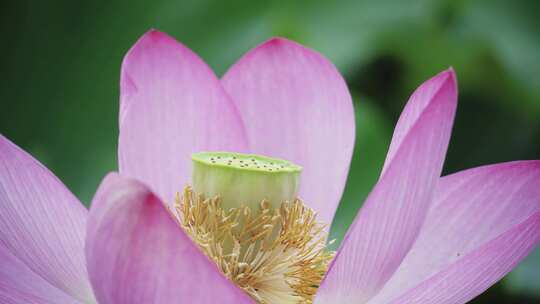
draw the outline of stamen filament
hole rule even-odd
[[[205,254],[214,261],[223,274],[259,303],[270,304],[281,303],[312,303],[313,297],[335,253],[326,250],[326,226],[316,221],[316,213],[297,198],[291,202],[285,201],[276,209],[264,200],[260,203],[258,210],[253,210],[249,207],[234,208],[224,211],[219,197],[205,198],[201,195],[195,195],[190,187],[186,187],[182,195],[176,194],[175,215],[180,225]]]

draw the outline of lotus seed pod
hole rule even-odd
[[[278,208],[283,201],[293,201],[297,196],[300,179],[301,167],[287,161],[256,155],[225,152],[200,152],[192,155],[193,165],[192,184],[194,192],[202,195],[206,198],[220,197],[222,206],[225,210],[245,206],[257,210],[263,200],[268,201],[273,208]]]

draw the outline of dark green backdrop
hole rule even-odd
[[[2,1],[0,5],[1,40],[0,57],[0,132],[34,155],[60,177],[84,203],[89,202],[98,183],[105,173],[116,169],[116,151],[119,71],[122,57],[139,36],[152,27],[168,32],[200,54],[220,75],[239,57],[250,48],[274,35],[284,36],[298,41],[323,53],[335,63],[344,75],[354,96],[357,119],[357,143],[348,184],[333,230],[334,238],[341,238],[361,202],[378,176],[395,122],[410,93],[424,80],[451,65],[458,74],[460,92],[458,112],[444,173],[484,164],[511,160],[540,158],[540,1],[430,1],[426,0],[400,1],[375,0],[355,1],[233,1],[41,1]],[[540,249],[500,284],[491,289],[473,303],[538,303],[540,299]]]

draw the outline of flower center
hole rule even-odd
[[[199,154],[194,155],[194,188],[186,187],[182,195],[178,194],[176,199],[175,212],[181,226],[190,237],[209,258],[214,261],[223,274],[253,298],[258,303],[273,304],[280,303],[312,303],[312,299],[335,253],[326,250],[327,226],[317,221],[315,211],[306,206],[296,195],[300,168],[288,162],[251,155],[224,153],[206,153],[202,162]],[[247,157],[250,165],[243,164]]]
[[[221,198],[223,208],[228,209],[244,205],[255,209],[262,200],[266,200],[276,208],[284,201],[293,201],[297,195],[297,191],[300,181],[300,175],[302,168],[287,161],[257,155],[223,152],[202,152],[193,154],[193,169],[192,180],[194,192],[204,194],[208,198],[217,196]]]

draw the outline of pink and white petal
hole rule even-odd
[[[139,179],[147,184],[166,201],[173,201],[175,193],[181,190],[191,179],[191,153],[209,150],[245,151],[247,146],[243,126],[235,107],[210,68],[193,52],[164,33],[152,30],[139,39],[124,58],[121,74],[121,89],[119,151],[119,169],[121,173]]]
[[[84,256],[84,242],[87,216],[88,212],[72,193],[47,169],[25,152],[0,134],[0,242],[6,251],[14,256],[34,273],[42,278],[50,284],[77,299],[84,301],[94,299],[87,275]]]
[[[436,303],[441,304],[467,303],[492,285],[509,272],[536,247],[540,240],[540,212],[538,212],[523,223],[514,227],[500,236],[468,254],[448,267],[391,302],[397,304],[419,303],[424,304]]]
[[[107,176],[100,186],[93,200],[88,223],[88,236],[86,242],[86,253],[89,275],[99,304],[178,303],[252,303],[249,297],[221,274],[217,267],[195,246],[183,231],[158,197],[148,188],[140,182],[112,173]]]
[[[64,292],[50,284],[40,276],[36,274],[31,270],[0,243],[0,303],[9,304],[15,304],[26,303],[30,304],[61,303],[81,303]]]
[[[388,166],[399,149],[403,141],[411,129],[415,124],[419,117],[430,103],[441,90],[443,85],[447,84],[447,77],[454,77],[455,82],[455,73],[451,67],[449,70],[445,71],[423,83],[421,86],[419,86],[411,96],[402,112],[394,130],[391,143],[386,157],[384,166],[381,175],[385,172]],[[457,88],[456,86],[455,93],[457,97]]]
[[[315,303],[364,303],[377,294],[399,266],[417,237],[431,203],[435,187],[440,175],[449,140],[457,103],[457,92],[454,72],[450,70],[437,75],[433,80],[442,82],[438,91],[429,97],[429,101],[412,98],[411,103],[421,102],[427,104],[402,139],[398,137],[401,143],[377,184],[371,192],[348,232],[330,268],[317,293]],[[407,105],[404,115],[412,117],[408,111],[416,106]]]
[[[333,64],[319,54],[294,42],[279,38],[274,38],[250,51],[233,66],[222,79],[222,84],[231,96],[241,114],[247,133],[251,151],[255,153],[287,159],[304,167],[300,195],[311,207],[318,211],[320,219],[330,224],[340,200],[346,180],[354,144],[355,130],[354,113],[351,98],[344,80]]]
[[[465,171],[442,178],[437,188],[434,203],[430,210],[418,239],[398,270],[379,295],[373,299],[373,303],[388,303],[393,299],[399,298],[401,303],[464,303],[482,292],[505,275],[509,271],[540,242],[540,161],[519,161],[481,167]]]

